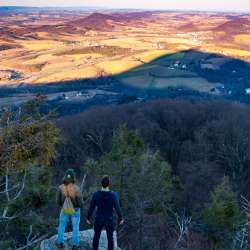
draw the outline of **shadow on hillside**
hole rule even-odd
[[[97,78],[72,80],[68,81],[45,83],[37,85],[31,85],[22,84],[16,88],[12,88],[4,87],[0,88],[0,97],[21,93],[41,93],[46,94],[73,91],[80,91],[99,88],[120,93],[124,93],[130,95],[153,96],[157,97],[180,96],[190,95],[205,96],[212,94],[215,96],[224,96],[238,100],[246,97],[246,89],[250,88],[250,63],[239,59],[228,57],[218,54],[207,53],[195,50],[185,50],[176,53],[168,54],[159,57],[146,63],[139,58],[136,59],[142,64],[123,73],[109,76],[103,75]]]

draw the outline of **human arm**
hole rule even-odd
[[[114,193],[114,207],[118,217],[119,223],[119,224],[123,224],[124,221],[123,220],[122,213],[119,200],[118,194]]]
[[[63,205],[63,200],[62,193],[60,188],[58,188],[56,195],[56,202],[58,206],[62,207]]]
[[[83,208],[83,196],[81,191],[77,186],[77,190],[76,203],[79,208]]]
[[[87,216],[87,222],[90,222],[90,220],[95,209],[96,205],[96,199],[95,195],[96,197],[95,193],[92,197],[90,205]]]

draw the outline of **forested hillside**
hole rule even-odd
[[[92,192],[99,188],[100,175],[109,174],[112,178],[112,188],[119,193],[126,224],[117,227],[119,245],[124,249],[224,249],[249,249],[249,194],[250,128],[250,109],[242,105],[225,102],[197,102],[160,100],[144,103],[92,109],[78,115],[56,119],[52,114],[34,116],[26,109],[24,117],[14,116],[11,123],[4,123],[7,114],[3,113],[1,121],[1,201],[1,225],[6,229],[1,232],[2,240],[0,249],[35,249],[39,240],[56,233],[58,210],[55,200],[55,189],[61,182],[65,169],[69,167],[74,168],[83,192],[84,200],[83,219],[86,214]],[[81,230],[89,228],[82,219]],[[30,151],[27,145],[35,146],[36,151]],[[30,135],[28,140],[23,138],[24,132]],[[16,150],[12,154],[8,154],[13,146]],[[24,151],[16,145],[26,146]],[[30,242],[31,248],[24,248]],[[28,121],[29,127],[23,127]],[[50,167],[41,167],[49,163]],[[7,179],[14,178],[6,184]],[[38,120],[41,125],[36,127]],[[45,124],[48,129],[44,132]],[[53,149],[55,144],[56,154]]]

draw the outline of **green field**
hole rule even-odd
[[[193,66],[198,60],[203,59],[203,55],[199,53],[193,52],[182,52],[180,53],[173,53],[168,55],[162,56],[148,63],[135,68],[122,74],[117,75],[116,78],[121,82],[126,85],[142,88],[157,89],[162,89],[170,87],[182,87],[191,89],[203,92],[209,92],[216,87],[220,87],[220,83],[213,83],[202,77],[195,71]]]

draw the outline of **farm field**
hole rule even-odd
[[[215,72],[221,70],[226,63],[232,59],[239,60],[250,64],[250,15],[233,13],[157,12],[125,12],[105,11],[100,13],[79,11],[67,13],[53,10],[47,13],[20,13],[11,12],[6,16],[0,17],[0,86],[7,86],[32,85],[54,83],[76,80],[93,79],[106,76],[113,77],[123,84],[135,87],[159,89],[178,86],[195,90],[217,94],[220,88],[224,88],[226,81],[219,79],[212,80],[206,76],[207,70]],[[244,71],[245,76],[249,74],[248,67]],[[236,65],[232,71],[236,71],[240,67]]]

